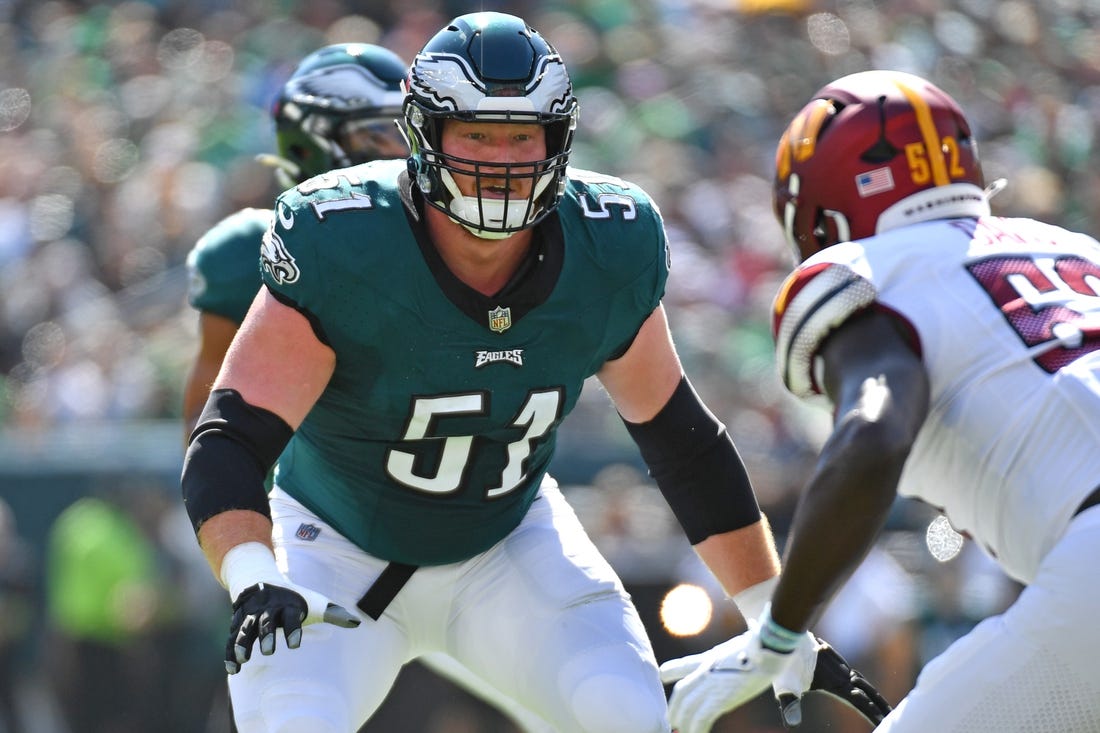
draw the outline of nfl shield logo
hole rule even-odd
[[[502,307],[499,306],[488,312],[489,324],[490,331],[501,333],[508,329],[512,325],[510,308]]]
[[[296,532],[296,536],[301,539],[307,541],[312,541],[316,539],[320,533],[320,528],[314,525],[302,522]]]

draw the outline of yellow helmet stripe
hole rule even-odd
[[[894,83],[906,97],[914,110],[929,159],[934,183],[937,187],[950,184],[942,143],[937,133],[930,108],[926,101],[913,89],[900,80],[895,78]]]

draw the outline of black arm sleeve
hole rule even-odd
[[[184,461],[181,488],[184,504],[196,532],[207,519],[226,510],[249,509],[270,517],[265,485],[266,476],[293,434],[289,425],[277,415],[265,409],[248,404],[236,390],[219,389],[212,392],[190,438]]]
[[[761,513],[745,467],[725,427],[705,406],[684,376],[667,403],[653,419],[644,423],[623,422],[637,444],[653,478],[693,545],[710,536],[751,525],[760,519]]]

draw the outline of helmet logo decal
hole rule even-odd
[[[539,59],[540,66],[522,96],[504,97],[490,97],[488,89],[462,56],[448,53],[425,53],[418,55],[411,69],[409,79],[410,90],[414,95],[431,99],[435,106],[445,111],[466,111],[486,109],[485,100],[492,99],[490,108],[505,111],[555,113],[568,112],[568,103],[571,98],[571,86],[565,66],[560,57],[554,53]]]
[[[498,306],[488,312],[488,324],[491,331],[498,333],[502,333],[510,328],[512,323],[510,308]]]
[[[857,190],[860,196],[864,198],[869,196],[887,191],[893,190],[895,185],[893,176],[890,167],[885,167],[858,174],[855,178]]]
[[[279,284],[292,284],[300,278],[300,271],[281,238],[278,234],[269,228],[263,236],[260,251],[262,268]]]
[[[819,134],[827,119],[837,112],[831,101],[822,99],[815,102],[796,117],[788,127],[778,148],[776,164],[780,180],[785,180],[790,171],[792,162],[803,162],[813,156]]]
[[[370,107],[391,107],[395,115],[404,96],[398,91],[387,89],[388,85],[364,67],[350,63],[321,68],[289,83],[288,90],[296,101],[339,112],[344,112]]]

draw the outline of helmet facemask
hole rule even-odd
[[[465,114],[429,115],[417,106],[409,106],[406,116],[407,124],[413,133],[413,168],[418,186],[430,204],[442,210],[477,236],[490,239],[504,239],[518,231],[534,226],[555,208],[564,190],[570,143],[576,124],[575,111],[563,119],[547,123],[545,115],[506,110]],[[546,133],[547,157],[539,160],[504,163],[468,159],[445,153],[441,148],[443,127],[448,119],[471,122],[526,124],[541,124]],[[462,195],[455,176],[473,177],[476,195]],[[503,198],[492,198],[481,195],[495,181],[505,192]],[[527,196],[516,196],[511,193],[517,188],[530,190]],[[503,102],[517,98],[502,97],[492,100]]]

